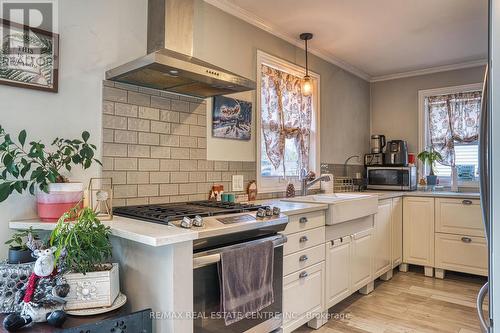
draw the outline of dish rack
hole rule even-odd
[[[354,184],[354,179],[350,177],[334,177],[334,191],[335,193],[344,192],[353,192],[355,187]]]

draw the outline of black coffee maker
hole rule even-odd
[[[388,142],[387,142],[385,155],[384,156],[384,164],[388,166],[408,166],[408,153],[407,142],[403,140],[393,140]]]

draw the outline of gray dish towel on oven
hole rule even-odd
[[[219,268],[220,290],[221,295],[220,299],[221,311],[224,316],[226,326],[239,321],[265,308],[274,302],[273,277],[274,245],[270,240],[259,244],[251,245],[221,253],[221,262]]]

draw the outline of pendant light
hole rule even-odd
[[[302,93],[304,96],[308,96],[312,94],[313,87],[311,78],[310,77],[308,73],[308,40],[310,40],[314,37],[312,33],[303,33],[301,34],[300,35],[300,39],[305,41],[305,63],[306,71],[305,75],[303,79],[302,88]]]

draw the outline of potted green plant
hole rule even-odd
[[[427,185],[431,185],[432,186],[437,184],[437,177],[434,172],[434,166],[436,162],[442,160],[443,158],[441,154],[433,149],[433,148],[428,149],[430,150],[425,150],[421,152],[417,155],[417,158],[422,161],[423,165],[428,164],[430,168],[429,175],[428,174],[426,178],[427,180]]]
[[[67,298],[65,309],[70,310],[111,306],[119,293],[119,274],[118,264],[110,262],[112,254],[112,248],[110,240],[110,228],[102,224],[93,210],[88,207],[81,210],[73,209],[62,216],[50,236],[49,245],[56,247],[55,255],[57,268],[62,271],[70,287],[70,292]],[[68,224],[67,220],[76,214],[76,220]]]
[[[9,246],[8,259],[8,264],[19,264],[31,262],[37,260],[32,256],[34,243],[38,241],[38,236],[31,227],[27,230],[19,231],[13,234],[11,238],[4,243]]]
[[[83,183],[72,183],[63,175],[63,170],[70,172],[74,166],[80,166],[84,169],[89,168],[93,162],[102,163],[95,157],[96,145],[89,143],[90,134],[84,130],[80,139],[70,139],[56,138],[49,146],[39,141],[27,141],[27,134],[25,130],[20,131],[16,140],[0,126],[0,202],[6,200],[14,191],[21,193],[28,191],[37,197],[38,216],[44,221],[56,221],[65,212],[82,200],[83,194]]]

